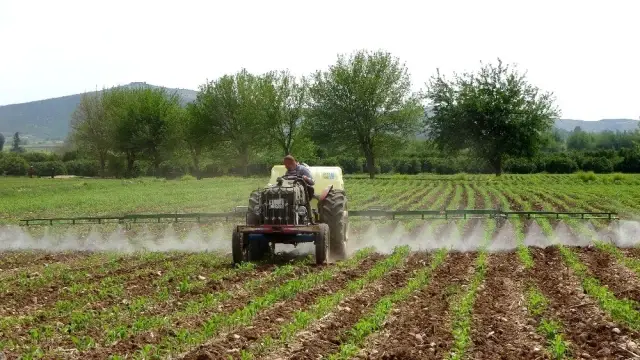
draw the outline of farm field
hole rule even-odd
[[[344,180],[351,211],[379,207],[396,210],[482,209],[617,212],[621,221],[511,217],[503,221],[475,218],[448,220],[350,218],[349,260],[316,267],[310,247],[286,248],[271,261],[230,267],[231,221],[208,224],[138,224],[128,229],[115,224],[23,228],[15,226],[21,218],[164,212],[224,212],[245,204],[251,190],[266,183],[267,178],[221,178],[196,181],[0,178],[0,350],[9,359],[144,359],[163,358],[196,359],[534,359],[625,359],[640,358],[640,252],[639,248],[640,175],[509,175],[497,177],[490,175],[449,175],[383,176],[374,180],[355,175]]]

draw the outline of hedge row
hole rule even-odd
[[[533,159],[518,158],[506,159],[503,164],[503,172],[508,173],[516,173],[520,174],[546,172],[551,173],[572,173],[580,170],[601,173],[621,172],[626,173],[640,173],[640,152],[627,152],[624,157],[617,153],[606,154],[596,153],[555,154],[543,155]],[[13,175],[27,175],[31,165],[37,176],[72,175],[93,177],[101,174],[99,162],[95,160],[77,159],[66,161],[54,156],[0,153],[0,174]],[[447,158],[439,157],[395,159],[384,159],[376,162],[376,173],[416,174],[421,173],[453,174],[462,172],[471,173],[490,173],[494,172],[486,162],[472,158],[459,156]],[[229,169],[222,168],[211,162],[203,161],[199,175],[194,169],[189,158],[181,158],[160,163],[157,168],[147,161],[136,161],[132,176],[155,176],[169,178],[175,178],[188,174],[204,177],[213,177],[223,175],[243,175],[246,169],[238,167]],[[366,161],[360,158],[332,157],[309,163],[310,165],[327,166],[340,166],[346,174],[367,173]],[[111,157],[107,160],[104,175],[110,177],[125,177],[126,161],[119,157]],[[246,171],[247,175],[268,175],[275,162],[265,162],[250,164]]]

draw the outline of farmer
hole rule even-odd
[[[302,176],[302,177],[306,183],[309,190],[309,195],[313,198],[314,192],[313,184],[315,184],[310,171],[306,166],[300,165],[292,155],[288,155],[284,157],[284,165],[287,170],[284,176]]]

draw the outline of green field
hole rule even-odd
[[[0,349],[8,358],[87,359],[164,358],[201,359],[351,359],[467,359],[494,358],[498,352],[505,358],[631,358],[640,352],[640,249],[636,248],[640,207],[640,175],[472,175],[460,174],[448,176],[424,175],[414,176],[348,177],[345,181],[350,211],[379,207],[397,210],[485,209],[617,212],[621,221],[508,218],[504,223],[489,219],[350,219],[349,260],[321,266],[314,265],[310,248],[288,249],[269,262],[230,267],[231,221],[208,224],[135,224],[130,230],[114,224],[20,228],[15,225],[23,218],[166,212],[226,212],[246,203],[250,191],[268,182],[267,178],[224,178],[172,181],[152,179],[121,180],[0,178],[0,217]],[[108,251],[88,251],[93,245]]]

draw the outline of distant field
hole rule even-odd
[[[501,353],[504,358],[544,359],[631,358],[640,353],[640,255],[637,218],[640,213],[640,176],[636,175],[521,175],[385,176],[372,181],[363,176],[346,179],[350,211],[380,206],[395,210],[501,208],[505,210],[614,211],[625,220],[615,223],[602,220],[509,219],[504,223],[486,219],[432,220],[385,220],[351,219],[349,260],[324,266],[313,266],[308,248],[278,255],[271,263],[247,264],[238,268],[230,267],[230,223],[195,226],[188,224],[135,225],[130,231],[113,225],[98,227],[45,227],[20,231],[11,226],[0,231],[0,301],[0,349],[10,358],[114,359],[168,357],[188,359],[348,359],[489,359]],[[162,212],[222,212],[247,203],[248,192],[266,183],[267,179],[220,178],[197,181],[0,178],[0,215],[5,225],[15,224],[20,218]],[[27,246],[59,251],[9,251],[10,246]],[[98,244],[113,251],[60,251],[87,249]],[[130,252],[144,248],[165,251]]]

